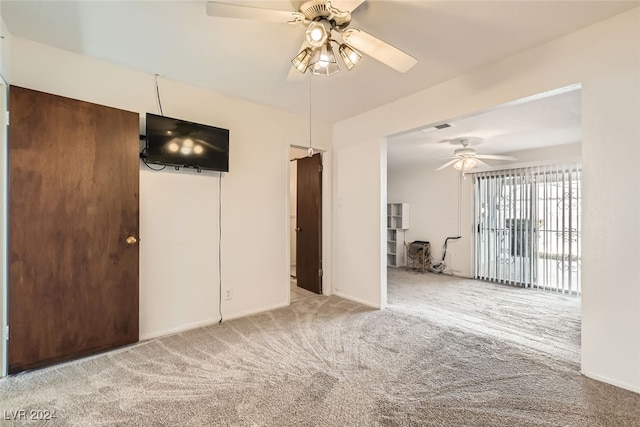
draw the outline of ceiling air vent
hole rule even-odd
[[[451,127],[451,125],[447,123],[443,123],[445,124],[442,124],[434,126],[435,128],[439,130]]]
[[[447,123],[445,123],[443,124],[435,125],[433,126],[421,129],[422,132],[427,133],[452,127],[452,125]]]

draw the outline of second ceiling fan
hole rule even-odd
[[[300,0],[296,11],[289,11],[259,8],[245,5],[214,1],[207,2],[207,14],[216,17],[278,22],[290,24],[300,24],[306,27],[305,37],[299,52],[291,61],[293,68],[303,74],[308,70],[313,74],[331,76],[340,70],[331,43],[337,44],[340,55],[348,70],[352,69],[360,59],[363,53],[400,72],[406,72],[418,62],[415,58],[395,47],[359,29],[348,27],[351,21],[351,14],[366,0]],[[341,41],[333,39],[335,35],[340,35]]]
[[[446,168],[452,165],[454,169],[464,172],[472,169],[478,166],[489,167],[489,165],[482,160],[505,160],[510,161],[517,160],[513,157],[500,155],[489,155],[477,154],[476,150],[469,147],[472,138],[459,138],[448,142],[455,144],[459,144],[463,147],[454,151],[454,156],[451,157],[449,161],[436,169],[438,171]],[[476,142],[481,140],[475,137]]]

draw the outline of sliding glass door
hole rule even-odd
[[[485,172],[474,174],[476,212],[475,217],[476,234],[475,267],[475,277],[483,280],[576,293],[580,293],[580,233],[581,171],[578,165],[557,167],[544,167]]]

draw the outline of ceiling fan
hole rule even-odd
[[[296,12],[261,8],[210,0],[207,4],[207,14],[214,17],[231,18],[278,22],[290,24],[300,24],[306,28],[305,37],[299,52],[291,61],[294,69],[303,74],[308,70],[315,75],[331,76],[340,70],[331,43],[337,44],[340,56],[349,71],[361,60],[363,53],[402,73],[412,68],[418,62],[415,58],[395,47],[359,29],[348,27],[351,21],[351,14],[366,0],[299,0]],[[337,35],[341,36],[342,42],[333,39]]]
[[[487,155],[477,154],[475,149],[469,147],[471,140],[470,138],[460,138],[450,141],[453,144],[459,144],[463,147],[454,151],[454,156],[449,159],[452,159],[435,170],[438,171],[446,168],[452,165],[454,169],[464,172],[479,166],[489,167],[490,166],[481,159],[498,160],[516,160],[514,157],[498,155]]]

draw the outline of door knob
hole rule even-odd
[[[129,236],[126,238],[126,242],[128,245],[132,245],[136,243],[137,243],[137,238],[133,236]]]
[[[302,229],[298,227],[294,230],[297,232],[300,232],[301,230]]]

